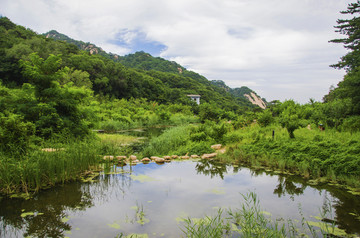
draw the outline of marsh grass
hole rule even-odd
[[[213,126],[208,127],[203,125],[197,125],[191,124],[189,125],[183,125],[175,127],[172,127],[166,130],[160,136],[151,139],[148,145],[142,150],[142,155],[147,157],[152,156],[177,155],[201,155],[207,153],[211,153],[215,151],[211,147],[216,141],[213,137]]]
[[[53,152],[49,152],[43,151],[39,148],[29,152],[21,157],[11,157],[3,155],[0,155],[0,189],[1,193],[9,194],[22,192],[27,194],[39,191],[40,189],[73,180],[78,179],[82,172],[96,168],[99,163],[99,149],[102,144],[93,140],[88,141],[73,141],[67,144],[62,144],[62,148]]]
[[[184,224],[184,228],[180,228],[185,235],[189,238],[201,238],[214,237],[212,238],[221,237],[226,237],[230,232],[230,223],[227,223],[225,219],[222,216],[223,210],[219,209],[217,213],[214,217],[206,216],[204,218],[198,219],[191,218],[187,218],[183,220]]]
[[[179,148],[185,145],[189,139],[189,137],[190,129],[188,125],[186,126],[181,126],[170,128],[164,131],[164,133],[158,137],[154,138],[150,141],[148,145],[141,153],[145,156],[160,156],[172,154],[175,154]]]

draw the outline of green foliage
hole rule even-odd
[[[35,125],[30,122],[25,122],[21,116],[11,113],[5,116],[0,114],[0,139],[1,151],[5,151],[14,153],[15,152],[21,154],[25,152],[30,146],[32,142],[35,131]]]
[[[360,116],[352,116],[345,119],[342,124],[342,130],[352,132],[356,132],[360,131]]]
[[[286,101],[281,105],[283,109],[281,114],[280,117],[280,122],[283,127],[286,128],[289,134],[290,138],[295,138],[294,133],[294,131],[300,127],[301,125],[300,119],[297,113],[300,106],[290,99],[289,101]]]
[[[346,37],[344,38],[331,40],[330,42],[343,44],[345,48],[349,50],[347,54],[341,58],[341,61],[337,64],[333,65],[333,67],[338,68],[344,68],[348,71],[351,71],[357,67],[360,66],[358,62],[359,52],[358,53],[359,45],[359,36],[360,30],[359,28],[360,18],[354,16],[359,13],[360,3],[358,2],[355,3],[348,4],[348,7],[346,11],[341,11],[341,14],[348,14],[355,17],[353,17],[345,20],[341,19],[337,20],[338,25],[334,27],[338,30],[335,30]]]
[[[356,3],[349,4],[347,10],[340,13],[347,14],[353,17],[345,20],[341,19],[337,21],[338,25],[335,27],[339,33],[345,36],[345,38],[337,39],[332,40],[331,42],[343,44],[346,49],[348,49],[348,53],[344,56],[340,58],[342,59],[336,64],[332,67],[339,68],[344,68],[347,73],[344,78],[344,80],[338,83],[338,87],[331,90],[324,98],[325,102],[330,102],[337,99],[348,99],[352,102],[347,113],[351,115],[360,115],[360,94],[359,96],[360,82],[359,78],[360,73],[360,69],[359,58],[360,60],[359,47],[360,19],[358,16],[360,8],[360,4],[358,0]]]
[[[272,113],[270,110],[265,110],[259,115],[257,120],[260,125],[265,127],[270,125],[274,120]]]
[[[214,104],[202,103],[199,107],[199,117],[201,121],[201,122],[205,122],[206,120],[219,121],[222,119],[222,116],[224,112]]]

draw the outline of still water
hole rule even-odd
[[[313,187],[306,185],[301,178],[293,177],[285,177],[262,171],[255,172],[249,169],[235,166],[217,164],[213,161],[173,161],[162,165],[154,163],[120,167],[114,166],[111,174],[103,173],[91,183],[71,183],[42,192],[33,199],[28,201],[15,199],[1,199],[0,204],[0,237],[115,237],[120,234],[145,234],[149,237],[183,237],[181,229],[185,223],[181,220],[188,217],[198,218],[214,214],[220,208],[240,208],[243,201],[242,195],[251,192],[255,192],[260,200],[260,206],[275,218],[295,219],[300,220],[299,208],[306,220],[317,221],[314,217],[319,216],[322,206],[330,202],[332,206],[332,215],[340,227],[348,232],[360,234],[360,222],[351,214],[360,214],[360,198],[331,187]]]

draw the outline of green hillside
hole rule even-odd
[[[256,93],[252,90],[246,87],[237,88],[236,89],[232,89],[225,85],[225,83],[220,80],[217,82],[222,82],[223,86],[208,80],[203,76],[195,72],[187,70],[187,69],[175,62],[166,60],[160,57],[154,57],[143,51],[137,52],[133,54],[129,54],[124,56],[120,56],[109,53],[107,53],[100,48],[93,44],[75,40],[70,38],[67,36],[56,31],[52,30],[44,34],[47,38],[51,38],[56,40],[63,41],[76,45],[79,49],[84,50],[92,54],[101,55],[116,62],[120,62],[123,66],[136,69],[142,71],[155,71],[174,74],[178,76],[172,76],[168,75],[165,78],[164,74],[158,75],[170,88],[179,88],[179,85],[172,85],[171,82],[175,80],[168,77],[174,77],[179,80],[185,81],[180,88],[187,88],[189,94],[201,94],[203,97],[204,90],[198,88],[185,78],[189,78],[197,82],[206,85],[206,87],[219,93],[223,96],[232,98],[238,105],[252,108],[253,106],[244,95],[246,93],[252,92]],[[202,99],[209,103],[210,97],[206,93]],[[146,74],[157,77],[155,73],[150,73],[146,72]]]

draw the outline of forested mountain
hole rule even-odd
[[[98,54],[103,56],[116,62],[119,62],[126,67],[133,68],[143,71],[157,71],[179,75],[184,81],[184,77],[188,77],[209,87],[227,97],[232,96],[237,103],[243,106],[251,106],[250,102],[254,105],[260,105],[253,100],[248,98],[245,94],[250,95],[255,94],[257,98],[261,100],[263,105],[266,105],[266,101],[262,99],[252,90],[246,87],[231,89],[221,80],[210,82],[203,76],[187,69],[175,62],[166,60],[160,57],[154,57],[143,51],[137,52],[133,54],[129,54],[124,56],[119,56],[115,54],[107,53],[93,44],[80,41],[74,40],[56,31],[53,30],[43,34],[47,38],[63,41],[76,45],[79,49],[87,51],[91,54]],[[176,88],[191,86],[187,83],[181,86],[175,85]],[[167,83],[169,87],[173,87],[162,75],[160,78],[164,79]],[[198,94],[202,94],[199,92],[192,92]],[[152,76],[156,77],[152,72]],[[214,84],[217,87],[213,87]],[[222,83],[215,83],[220,82]]]
[[[36,34],[32,31],[16,25],[6,18],[1,18],[0,24],[1,30],[1,61],[0,78],[5,85],[14,87],[15,86],[19,87],[24,83],[30,82],[28,78],[22,73],[23,69],[19,63],[19,60],[29,60],[31,55],[35,53],[42,59],[46,60],[51,55],[59,55],[60,68],[66,68],[67,80],[73,81],[76,84],[80,82],[86,84],[97,94],[103,95],[115,98],[144,98],[161,103],[178,103],[187,104],[191,103],[187,95],[190,94],[200,94],[202,103],[207,102],[225,110],[236,111],[244,111],[253,105],[245,100],[236,100],[228,93],[224,90],[211,84],[207,79],[193,72],[185,73],[188,70],[183,69],[183,74],[164,72],[153,70],[146,70],[127,67],[120,63],[98,54],[99,50],[87,52],[79,49],[76,45],[65,42],[62,40],[56,41],[45,36]],[[70,40],[62,35],[59,39]],[[160,60],[152,57],[156,61]],[[99,48],[91,48],[94,50]],[[47,34],[48,37],[52,34]]]

